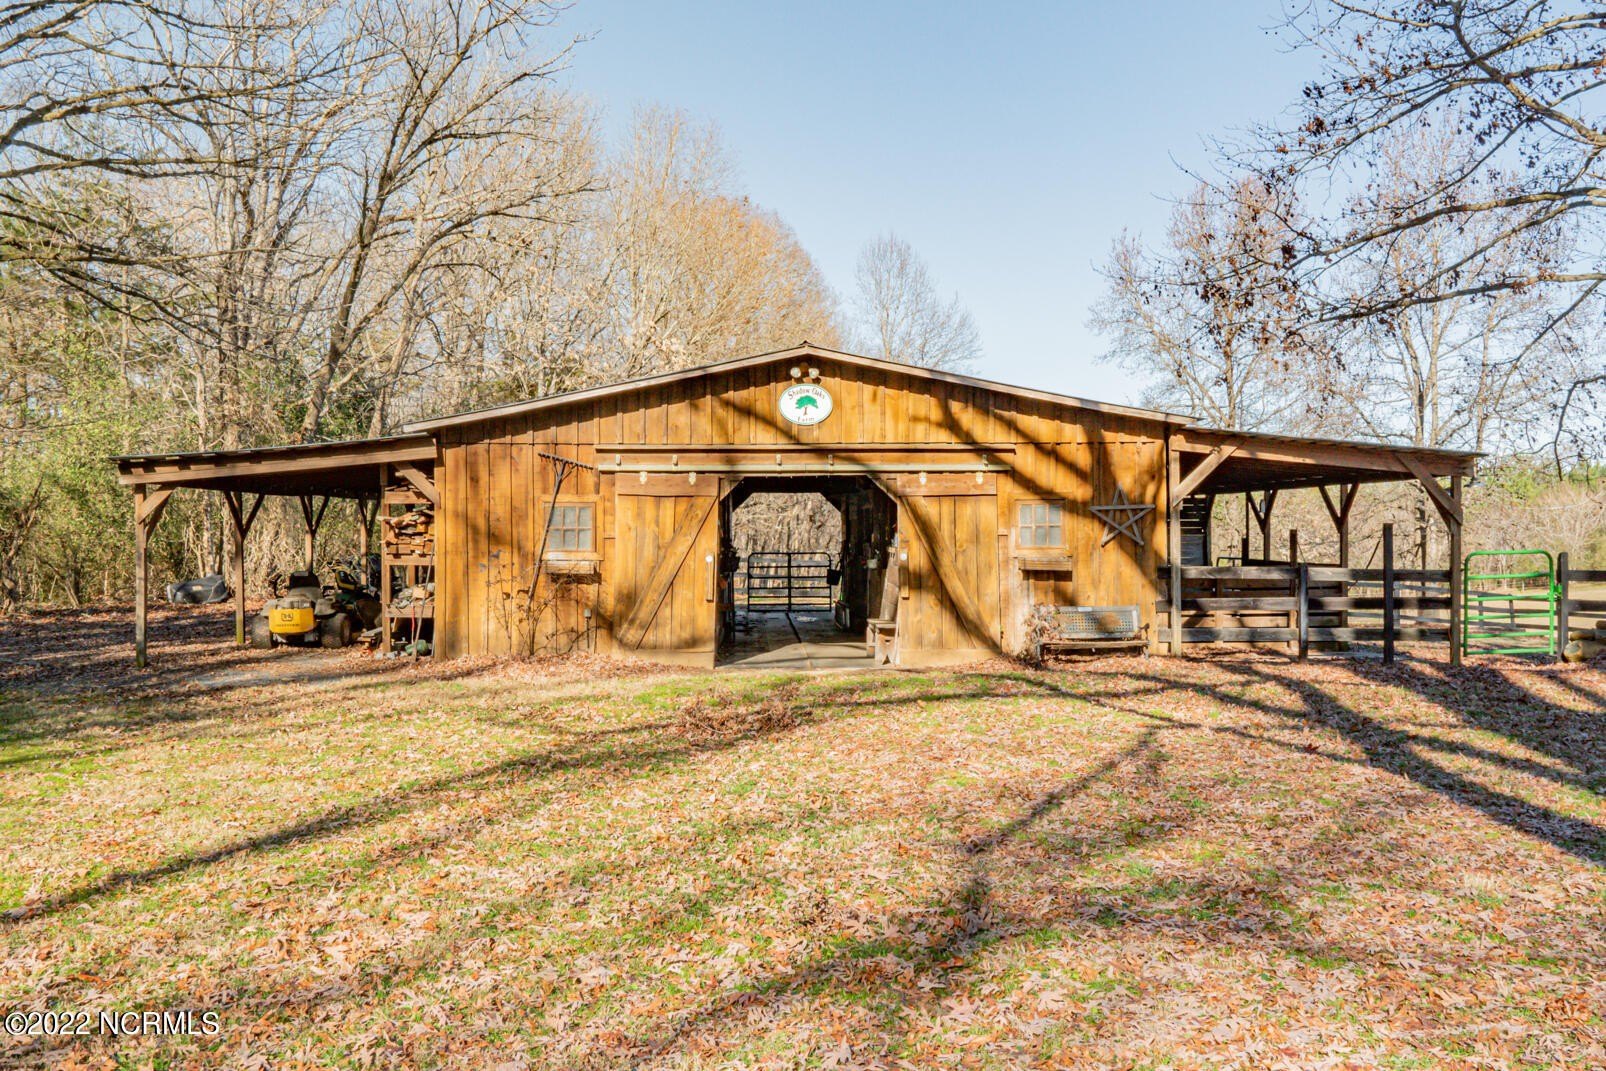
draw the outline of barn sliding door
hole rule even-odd
[[[613,633],[616,650],[712,665],[716,643],[717,604],[715,600],[719,521],[715,488],[711,486],[706,494],[629,493],[622,489],[616,496],[613,574]]]
[[[997,652],[1001,644],[997,485],[990,474],[978,480],[975,473],[931,475],[922,483],[918,477],[904,476],[899,478],[899,545],[909,558],[903,566],[897,622],[897,641],[900,662],[907,665],[951,661],[982,652]]]

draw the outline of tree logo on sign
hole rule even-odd
[[[808,426],[819,424],[829,416],[833,409],[833,400],[829,392],[819,383],[801,383],[791,386],[782,392],[779,399],[779,411],[782,417],[794,424]]]

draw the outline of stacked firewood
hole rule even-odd
[[[386,528],[386,540],[388,552],[394,556],[431,555],[433,551],[433,510],[427,507],[407,511],[398,515],[382,518]]]

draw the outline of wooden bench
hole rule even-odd
[[[1136,605],[1099,607],[1063,606],[1040,608],[1048,610],[1047,620],[1038,626],[1033,645],[1033,657],[1040,661],[1046,648],[1083,650],[1144,649],[1148,648],[1147,626],[1141,622],[1140,608]]]
[[[872,657],[876,664],[885,664],[891,660],[893,647],[896,635],[896,620],[889,618],[875,618],[868,620],[866,634],[866,651]]]

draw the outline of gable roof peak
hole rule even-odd
[[[805,340],[796,346],[613,383],[412,422],[403,426],[402,432],[419,432],[507,417],[682,381],[689,380],[808,355],[858,367],[886,371],[919,379],[979,388],[1013,396],[1104,413],[1141,418],[1176,425],[1191,425],[1193,416],[1105,402],[1007,384],[960,373],[941,370],[819,346]]]

